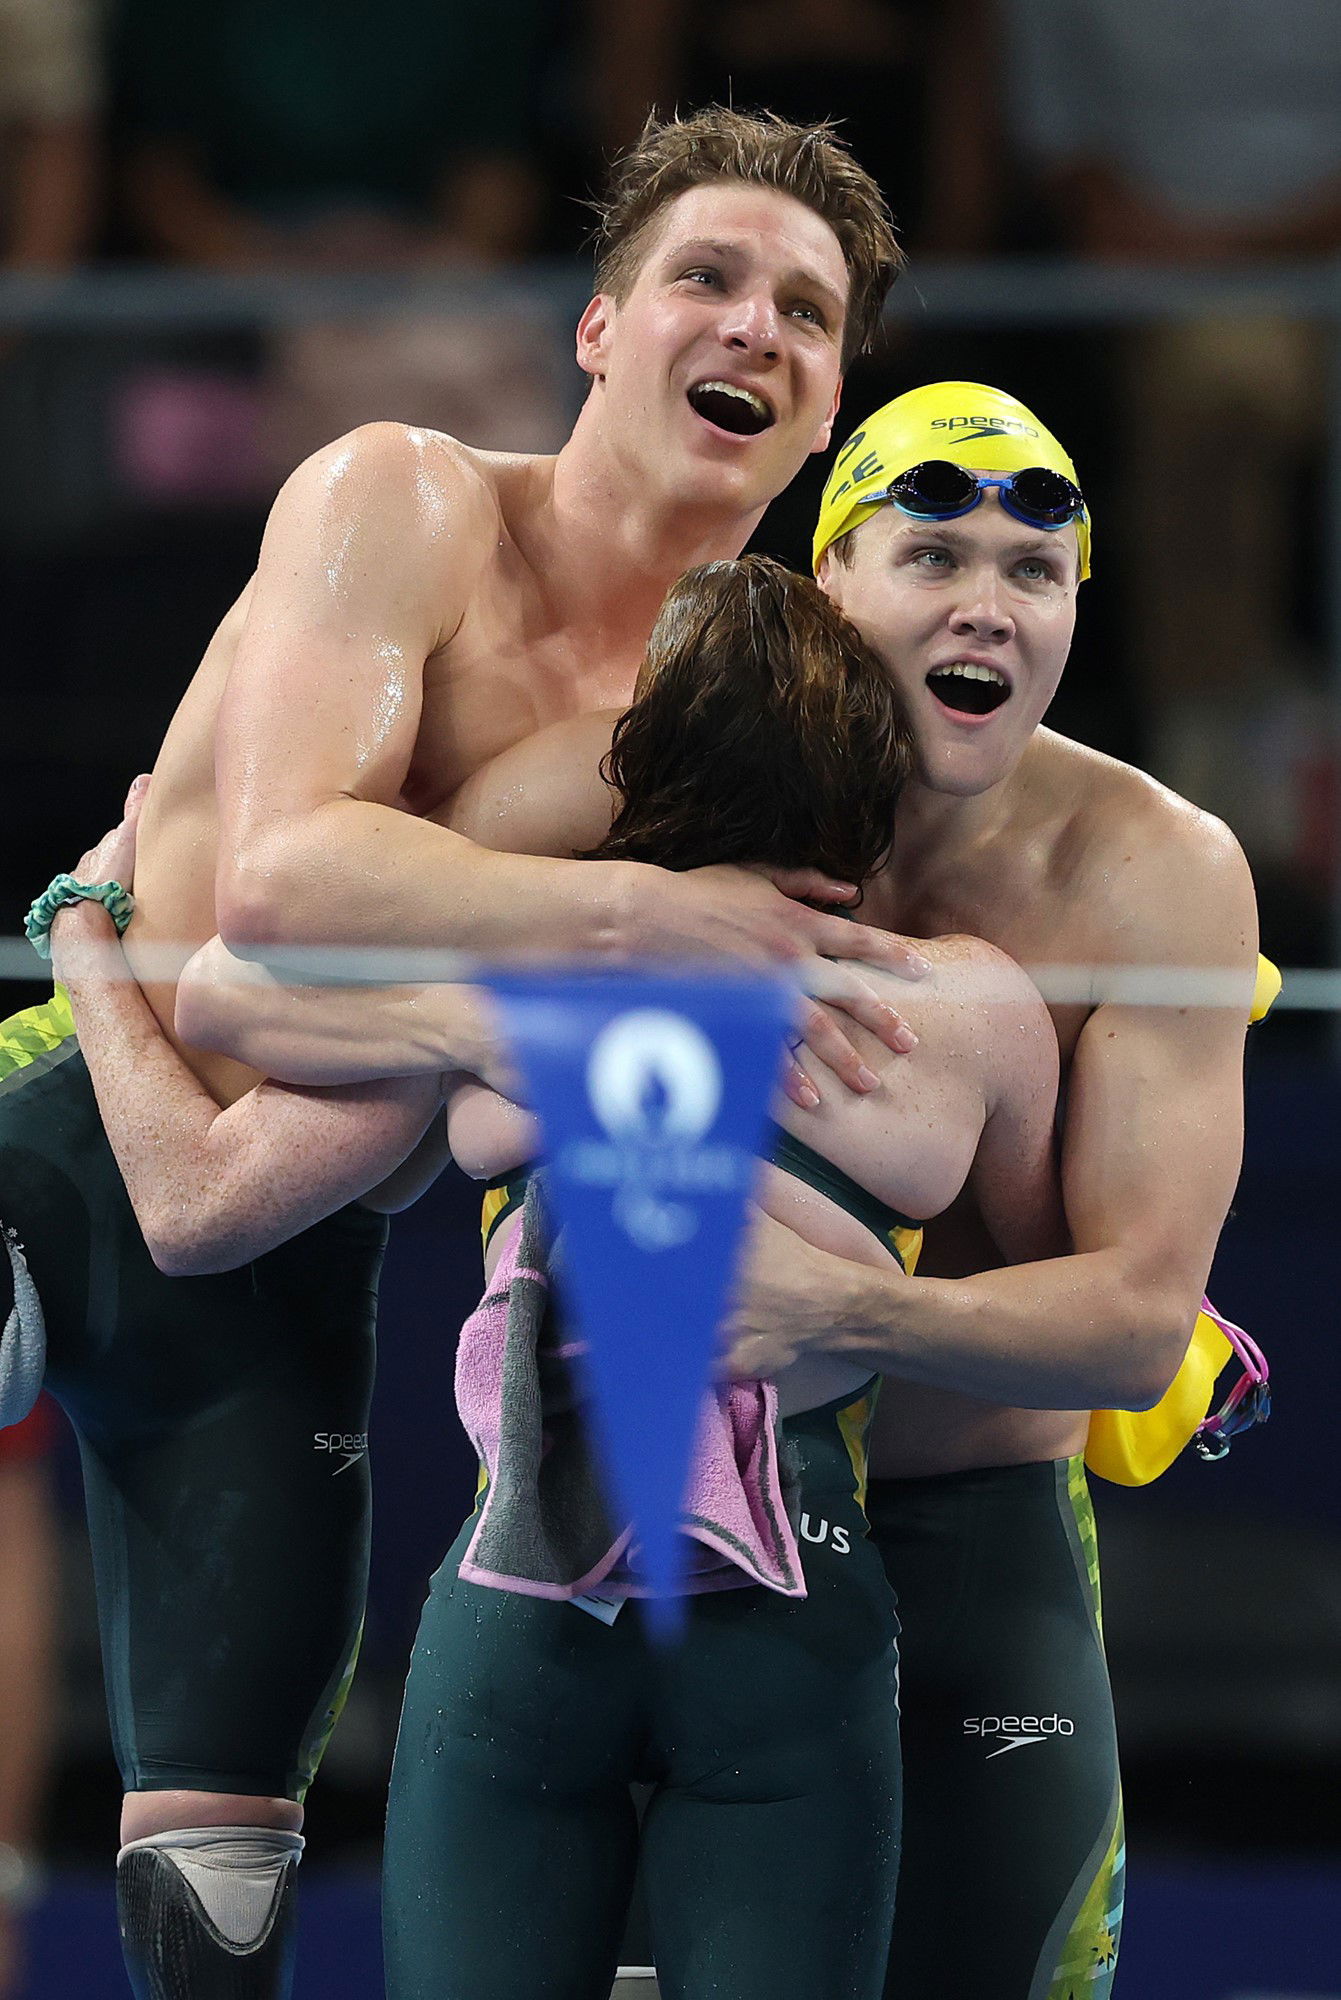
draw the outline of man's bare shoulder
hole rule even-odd
[[[520,490],[542,491],[552,460],[509,458],[479,452],[444,433],[397,423],[366,424],[332,441],[295,468],[274,503],[263,542],[254,601],[270,620],[300,615],[305,625],[334,616],[346,628],[357,628],[360,610],[373,620],[395,619],[401,641],[428,657],[457,632],[479,581],[511,534],[511,521],[523,511]]]
[[[444,432],[381,420],[363,425],[324,445],[296,468],[282,490],[275,512],[300,508],[309,515],[358,511],[362,518],[399,534],[411,523],[420,530],[428,547],[450,542],[456,562],[473,540],[486,553],[511,528],[515,517],[538,504],[550,486],[554,461],[550,456],[494,453],[479,450]]]
[[[1073,897],[1083,898],[1095,920],[1119,926],[1128,945],[1139,935],[1155,941],[1167,934],[1223,933],[1228,947],[1231,931],[1255,938],[1255,904],[1250,872],[1238,840],[1226,824],[1139,769],[1050,731],[1041,731],[1031,754],[1030,786],[1051,824],[1051,877]]]
[[[311,494],[380,504],[410,503],[432,518],[448,508],[457,520],[477,512],[482,520],[497,516],[499,486],[506,462],[475,450],[447,434],[398,422],[380,421],[364,424],[324,445],[298,466],[286,486]]]

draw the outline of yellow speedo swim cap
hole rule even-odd
[[[877,512],[883,500],[868,500],[913,466],[930,459],[948,460],[971,470],[1008,473],[1042,465],[1079,485],[1073,463],[1058,441],[1025,405],[1000,390],[976,383],[942,382],[913,389],[877,410],[842,446],[824,491],[813,544],[814,567],[832,542]],[[1076,520],[1079,552],[1079,581],[1090,575],[1091,525],[1088,510]]]

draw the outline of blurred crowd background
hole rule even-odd
[[[921,380],[955,376],[1000,384],[1029,402],[1072,449],[1095,519],[1095,564],[1056,726],[1144,767],[1232,823],[1257,873],[1264,948],[1289,967],[1336,964],[1341,898],[1341,9],[1334,0],[376,0],[0,0],[0,799],[0,935],[15,935],[30,897],[116,815],[128,779],[153,753],[213,626],[249,575],[270,498],[301,456],[357,422],[386,417],[439,427],[496,449],[553,449],[581,396],[570,333],[589,281],[587,197],[648,112],[723,98],[805,119],[832,116],[886,191],[910,256],[877,351],[851,370],[838,442],[874,404]],[[1286,1012],[1253,1037],[1248,1164],[1216,1276],[1219,1302],[1268,1346],[1279,1388],[1277,1417],[1219,1467],[1182,1464],[1153,1492],[1102,1496],[1108,1629],[1128,1771],[1135,1956],[1143,1863],[1252,1865],[1254,1884],[1341,1869],[1341,1503],[1330,1470],[1340,1398],[1333,1271],[1341,1166],[1334,1016]],[[373,1610],[360,1678],[311,1803],[314,1857],[372,1863],[401,1676],[425,1581],[469,1500],[470,1466],[450,1408],[451,1335],[475,1297],[474,1196],[451,1181],[397,1224],[388,1272],[374,1461],[379,1491]],[[42,1857],[54,1883],[108,1860],[116,1807],[74,1468],[58,1417],[0,1456],[0,1845]],[[756,543],[803,566],[824,466],[816,465],[766,517]],[[34,1905],[30,1992],[103,1991],[41,1983],[47,1901]],[[1341,1992],[1341,1948],[1321,1941],[1311,1992]],[[1179,2000],[1237,1992],[1208,1973]],[[1224,1942],[1205,1914],[1202,1965]],[[15,980],[0,1012],[38,996]],[[1133,2000],[1164,1992],[1130,1972]]]

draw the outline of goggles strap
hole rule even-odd
[[[1203,1298],[1202,1308],[1228,1340],[1241,1365],[1241,1373],[1219,1408],[1206,1416],[1193,1435],[1198,1454],[1207,1462],[1216,1462],[1227,1455],[1233,1438],[1269,1418],[1271,1411],[1269,1367],[1264,1353],[1244,1330],[1218,1313],[1207,1298]]]

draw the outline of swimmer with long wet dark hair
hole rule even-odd
[[[672,1669],[650,1655],[636,1614],[605,1625],[574,1605],[460,1579],[472,1522],[437,1577],[412,1667],[387,1834],[387,1988],[396,2000],[466,1988],[478,1995],[608,1992],[639,1843],[628,1785],[653,1785],[640,1843],[660,1969],[674,1992],[873,1997],[882,1981],[895,1878],[898,1776],[894,1606],[862,1514],[872,1375],[822,1357],[776,1377],[778,1421],[799,1469],[803,1590],[750,1578],[693,1599],[686,1642]],[[670,591],[624,719],[586,718],[530,738],[460,788],[450,824],[518,851],[618,854],[684,868],[724,860],[813,868],[859,885],[883,860],[911,746],[884,667],[813,586],[760,557],[694,570]],[[778,1101],[776,1140],[758,1190],[761,1207],[819,1249],[896,1272],[920,1222],[946,1206],[967,1180],[1016,1257],[1044,1255],[1062,1241],[1052,1156],[1055,1046],[1042,1002],[1021,971],[994,949],[960,937],[930,944],[912,1055],[869,1053],[884,1086],[860,1099],[822,1081],[812,1107]],[[528,1157],[535,1139],[524,1109],[462,1076],[368,1087],[366,1141],[349,1093],[292,1092],[267,1083],[220,1113],[157,1032],[133,984],[85,977],[77,963],[80,939],[112,937],[107,913],[93,906],[61,912],[53,932],[104,1115],[149,1241],[170,1264],[259,1256],[294,1226],[282,1190],[306,1220],[313,1202],[345,1200],[355,1170],[371,1184],[396,1163],[390,1126],[402,1117],[398,1153],[409,1153],[446,1094],[451,1148],[469,1169],[490,1177]],[[162,1109],[156,1143],[147,1146],[122,1080],[131,1055]],[[180,1189],[208,1187],[201,1149],[214,1161],[232,1149],[247,1165],[182,1211]],[[125,864],[112,843],[81,864],[98,872]],[[512,1216],[489,1247],[496,1262],[522,1224]]]

